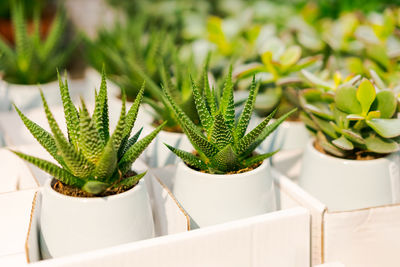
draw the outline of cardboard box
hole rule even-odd
[[[26,264],[25,249],[25,245],[26,235],[28,228],[32,203],[32,200],[37,190],[38,189],[30,189],[14,192],[0,194],[0,209],[1,213],[0,228],[0,266],[20,266]]]
[[[307,208],[311,214],[312,228],[311,247],[312,265],[315,265],[327,262],[341,262],[347,266],[355,267],[390,266],[399,266],[400,259],[399,255],[400,241],[400,204],[368,208],[343,212],[330,212],[325,204],[316,199],[287,177],[275,171],[276,182],[279,186],[281,195],[279,199],[281,208],[297,207],[299,206]]]
[[[10,192],[27,189],[37,188],[39,185],[30,168],[27,163],[6,148],[0,148],[0,193]]]
[[[151,170],[149,174],[155,179],[146,180],[150,189],[152,199],[156,204],[153,208],[154,216],[156,223],[156,233],[159,237],[95,251],[44,261],[34,261],[39,259],[37,240],[39,223],[37,214],[38,206],[34,210],[29,234],[27,240],[27,254],[32,266],[141,266],[145,267],[166,266],[176,267],[185,266],[220,266],[241,267],[245,266],[256,267],[261,266],[306,267],[310,266],[310,217],[308,211],[303,208],[296,208],[279,211],[210,227],[184,232],[191,227],[187,216],[177,218],[177,214],[184,214],[182,209],[176,205],[174,197],[170,194],[168,189],[173,183],[172,175],[175,166],[168,166],[161,169]],[[38,194],[35,203],[40,206],[40,198]],[[171,207],[175,205],[179,210],[171,211]],[[167,203],[171,203],[169,207],[165,207]],[[162,218],[166,218],[163,222]]]

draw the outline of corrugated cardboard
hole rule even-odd
[[[312,264],[315,265],[327,262],[341,262],[347,266],[355,267],[396,266],[400,265],[399,249],[400,247],[400,205],[395,205],[383,206],[343,212],[330,212],[325,204],[312,196],[295,183],[285,176],[275,172],[276,181],[279,185],[282,195],[280,204],[282,208],[301,206],[306,208],[310,211],[312,218]]]

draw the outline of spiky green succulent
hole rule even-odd
[[[204,81],[204,91],[201,93],[197,85],[193,82],[192,87],[197,111],[202,125],[202,129],[198,128],[174,101],[168,92],[164,91],[167,98],[178,119],[181,126],[199,155],[198,156],[167,145],[167,147],[179,157],[188,165],[196,169],[213,173],[227,173],[233,171],[237,171],[256,164],[271,156],[274,152],[270,153],[255,155],[254,151],[268,135],[276,129],[290,114],[289,112],[268,126],[268,124],[274,113],[274,112],[248,133],[246,133],[254,106],[258,88],[254,78],[250,89],[250,93],[243,110],[237,121],[235,118],[235,113],[233,91],[232,77],[231,71],[225,81],[222,96],[215,95],[215,90],[211,90],[207,78]]]
[[[357,76],[352,79],[342,84],[335,89],[324,88],[326,90],[316,89],[307,89],[302,92],[302,105],[305,112],[302,117],[306,125],[316,136],[318,142],[323,149],[327,152],[338,157],[347,158],[355,158],[355,155],[370,154],[388,154],[399,150],[400,120],[397,116],[397,108],[398,102],[394,92],[387,89],[381,89],[373,84],[370,80]]]
[[[0,63],[0,69],[3,73],[3,78],[8,82],[20,84],[31,84],[44,83],[52,81],[57,78],[56,68],[64,68],[69,58],[79,39],[78,37],[74,42],[67,42],[65,36],[66,26],[66,18],[64,13],[60,11],[56,14],[46,37],[41,37],[40,32],[40,15],[37,9],[33,17],[33,31],[28,31],[27,23],[22,3],[18,1],[13,1],[11,13],[15,39],[15,46],[11,45],[5,40],[0,38],[0,52],[2,56]]]
[[[68,134],[68,139],[64,136],[53,116],[42,93],[43,105],[52,135],[26,117],[19,109],[15,107],[25,125],[37,140],[60,165],[19,152],[12,151],[23,159],[33,164],[52,175],[56,179],[67,185],[73,186],[94,195],[99,195],[109,189],[121,187],[128,188],[134,185],[143,177],[145,173],[133,175],[128,172],[134,162],[155,137],[164,125],[161,125],[148,135],[139,141],[140,130],[131,137],[131,132],[138,114],[138,110],[144,91],[143,85],[130,110],[126,113],[125,103],[126,97],[124,93],[122,97],[122,107],[119,119],[114,132],[110,136],[107,97],[107,89],[105,75],[103,71],[100,89],[95,99],[95,108],[91,118],[83,100],[79,112],[72,102],[69,93],[67,81],[63,82],[59,76],[59,83]]]

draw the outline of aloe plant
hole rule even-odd
[[[373,84],[370,80],[356,76],[333,89],[325,88],[324,90],[318,89],[307,89],[302,92],[301,101],[305,112],[302,117],[306,125],[316,136],[318,144],[328,153],[338,157],[354,159],[357,155],[380,154],[388,154],[399,150],[400,120],[397,116],[397,111],[398,101],[394,92],[387,89],[381,89]]]
[[[274,154],[274,152],[256,155],[254,151],[270,133],[274,131],[294,110],[286,114],[271,124],[267,125],[275,113],[273,112],[251,131],[246,134],[246,130],[248,126],[254,106],[258,88],[254,78],[250,90],[249,98],[246,101],[243,111],[236,121],[235,116],[232,76],[231,71],[225,81],[222,96],[215,95],[215,90],[210,88],[207,77],[204,81],[204,89],[202,93],[193,81],[192,86],[197,112],[201,121],[202,129],[198,128],[174,101],[171,95],[165,90],[164,92],[171,107],[174,111],[182,128],[196,150],[197,155],[184,151],[180,150],[169,145],[166,146],[188,165],[199,170],[218,174],[236,171],[252,166],[261,162]]]
[[[262,90],[256,101],[255,109],[259,115],[266,116],[278,107],[278,115],[281,115],[294,108],[299,106],[298,99],[298,93],[296,89],[301,86],[301,81],[296,74],[301,70],[313,64],[321,58],[316,56],[301,58],[302,52],[301,48],[295,45],[284,48],[284,43],[279,39],[273,38],[264,47],[265,51],[260,55],[262,63],[258,62],[252,62],[238,67],[235,71],[235,76],[239,79],[243,79],[256,74],[260,79],[262,83]]]
[[[67,81],[63,82],[59,76],[59,83],[68,133],[68,139],[64,136],[55,120],[43,95],[41,94],[46,115],[52,134],[46,131],[29,119],[16,107],[17,112],[30,132],[58,163],[59,165],[16,151],[12,151],[18,156],[42,169],[64,184],[72,186],[94,195],[100,195],[108,190],[115,188],[129,188],[135,185],[146,173],[134,175],[129,173],[133,163],[154,138],[164,125],[160,125],[151,133],[139,141],[140,130],[131,137],[131,132],[138,114],[138,110],[144,91],[143,85],[133,104],[127,113],[125,105],[126,97],[124,93],[122,97],[122,107],[119,119],[114,132],[110,136],[107,97],[107,89],[105,75],[103,71],[100,89],[95,98],[95,106],[92,118],[90,115],[83,100],[79,112],[72,103],[69,93]]]
[[[55,16],[47,36],[43,38],[40,35],[40,16],[38,9],[34,12],[33,21],[33,32],[28,30],[25,18],[24,8],[21,2],[15,1],[12,6],[11,14],[15,38],[15,48],[5,40],[0,39],[0,52],[2,56],[0,63],[0,69],[3,73],[3,78],[8,82],[20,84],[30,84],[45,83],[53,80],[57,78],[56,68],[63,68],[68,60],[79,39],[79,36],[74,42],[68,43],[64,35],[67,26],[65,15],[61,10]]]

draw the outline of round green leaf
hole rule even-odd
[[[336,92],[335,99],[336,107],[340,110],[349,114],[359,114],[363,111],[362,110],[361,106],[357,99],[356,95],[358,90],[354,87],[339,87]]]
[[[381,117],[382,118],[391,118],[394,114],[396,112],[397,104],[397,100],[393,92],[392,92],[388,90],[384,90],[386,91],[381,91],[377,93],[375,102],[377,106],[375,110],[380,111]]]
[[[365,138],[367,150],[377,153],[383,153],[381,154],[391,153],[395,152],[399,150],[399,144],[398,144],[394,141],[390,139],[384,139],[376,135],[372,134]]]
[[[399,136],[400,136],[400,119],[372,119],[370,120],[366,120],[367,125],[369,126],[377,133],[381,136],[385,138],[393,138]]]

